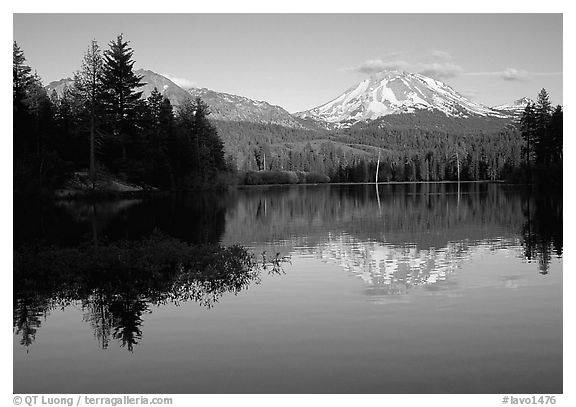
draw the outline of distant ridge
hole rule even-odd
[[[522,98],[509,105],[500,105],[492,108],[470,101],[443,83],[423,75],[397,71],[386,71],[373,75],[352,87],[330,102],[309,110],[292,114],[281,107],[242,96],[219,92],[205,88],[196,88],[184,89],[165,76],[146,69],[139,69],[134,72],[143,77],[142,81],[146,84],[141,88],[146,99],[155,87],[177,107],[186,99],[201,98],[210,106],[211,120],[276,125],[293,129],[312,130],[331,130],[362,126],[433,128],[431,129],[502,127],[521,112],[530,99]],[[74,82],[70,77],[49,83],[46,88],[50,95],[53,91],[60,96],[65,88]]]

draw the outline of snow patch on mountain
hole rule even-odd
[[[524,97],[514,101],[510,104],[504,104],[492,107],[492,109],[499,111],[509,112],[514,113],[522,113],[528,104],[534,104],[533,100],[527,97]]]
[[[338,127],[345,127],[360,121],[373,120],[386,115],[406,113],[413,113],[418,110],[440,111],[449,117],[466,118],[472,116],[478,116],[504,118],[509,116],[506,112],[498,111],[484,105],[470,101],[442,82],[423,75],[398,71],[383,71],[362,81],[327,103],[306,111],[294,113],[299,117],[304,119],[308,118],[329,123]]]

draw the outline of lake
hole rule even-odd
[[[64,201],[41,204],[15,202],[14,225],[15,254],[13,340],[14,393],[562,393],[563,354],[562,301],[562,197],[524,187],[481,183],[451,184],[348,185],[250,187],[223,193],[203,193],[151,199],[124,199],[98,202]]]

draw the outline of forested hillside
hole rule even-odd
[[[334,181],[347,181],[358,182],[375,180],[376,167],[380,159],[379,181],[493,180],[505,178],[509,172],[521,164],[522,137],[514,125],[509,125],[498,131],[487,131],[469,128],[465,131],[412,127],[407,125],[383,127],[373,124],[334,131],[314,131],[242,122],[228,122],[216,121],[215,125],[223,140],[231,164],[241,171],[277,170],[318,172],[327,175]]]
[[[562,107],[552,108],[545,90],[540,93],[536,104],[528,103],[522,115],[488,114],[449,115],[433,109],[386,115],[373,120],[356,121],[354,125],[333,130],[316,120],[291,115],[280,107],[238,96],[201,89],[184,90],[166,78],[151,71],[134,69],[134,51],[120,34],[103,52],[95,40],[90,44],[73,78],[55,82],[44,88],[40,79],[26,63],[24,53],[14,41],[13,54],[14,170],[15,187],[17,192],[50,191],[67,183],[72,174],[82,174],[96,191],[105,179],[119,179],[147,189],[180,190],[218,186],[245,182],[247,174],[270,172],[274,173],[309,174],[314,176],[292,175],[287,182],[309,182],[313,180],[329,180],[333,182],[509,180],[531,182],[548,178],[561,179],[562,157]],[[258,183],[259,176],[250,175],[252,182]]]

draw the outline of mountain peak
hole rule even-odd
[[[513,104],[516,106],[525,106],[530,103],[531,104],[535,102],[531,99],[527,97],[523,97],[519,99],[514,101]]]
[[[517,114],[522,112],[530,102],[531,105],[535,102],[533,100],[527,97],[523,97],[514,101],[510,104],[504,104],[492,107],[495,110],[502,111]]]
[[[338,127],[345,127],[360,121],[368,121],[392,114],[413,113],[420,110],[439,111],[450,117],[466,118],[472,116],[506,117],[502,113],[467,99],[442,82],[420,74],[394,70],[387,70],[372,75],[353,86],[336,98],[324,104],[307,111],[296,113],[300,118],[310,118],[330,123]]]
[[[378,72],[372,73],[369,77],[369,79],[375,80],[390,79],[401,76],[406,76],[409,74],[405,71],[393,69],[391,70],[383,70]]]

